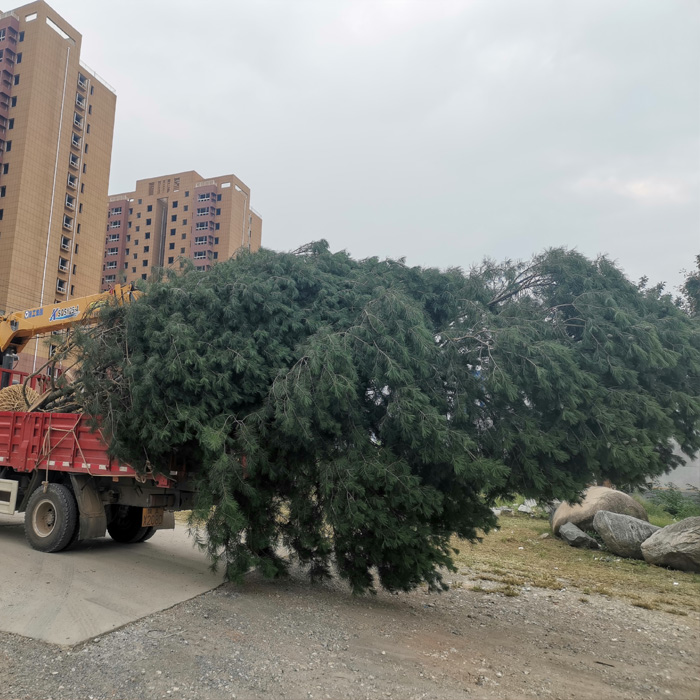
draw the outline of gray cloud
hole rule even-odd
[[[410,264],[467,267],[484,257],[525,257],[548,246],[567,245],[589,255],[608,253],[635,279],[643,274],[677,285],[680,267],[690,267],[700,248],[699,156],[700,76],[700,10],[692,0],[592,0],[364,1],[164,2],[121,2],[119,13],[105,13],[106,4],[78,0],[55,0],[54,7],[83,33],[83,59],[115,86],[119,94],[111,191],[129,190],[137,178],[193,168],[208,176],[233,171],[251,186],[253,204],[264,217],[264,245],[288,250],[320,236],[358,256],[406,256]]]

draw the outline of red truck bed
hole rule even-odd
[[[100,432],[91,432],[86,416],[71,413],[11,412],[0,412],[0,468],[8,466],[19,472],[33,472],[36,468],[111,477],[134,477],[138,475],[133,468],[109,457],[105,443]],[[152,476],[156,486],[168,487],[170,482],[164,475]]]

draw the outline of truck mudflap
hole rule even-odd
[[[70,477],[73,490],[78,506],[80,518],[80,522],[78,539],[82,540],[102,537],[106,535],[107,521],[104,505],[97,489],[95,480],[88,475],[71,473]]]

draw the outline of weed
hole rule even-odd
[[[603,595],[618,598],[647,609],[687,611],[700,611],[700,575],[648,565],[644,562],[609,556],[609,561],[601,561],[600,551],[573,549],[557,538],[538,540],[539,535],[549,530],[547,523],[521,515],[516,515],[507,519],[508,524],[506,532],[486,534],[481,543],[474,545],[456,540],[452,543],[462,551],[454,559],[463,575],[478,578],[480,583],[492,582],[501,588],[485,588],[481,585],[472,586],[471,590],[486,593],[504,592],[508,588],[515,591],[526,585],[546,589],[559,590],[564,587],[578,590],[580,596]],[[681,586],[673,586],[673,582],[681,582]]]

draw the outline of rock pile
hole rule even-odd
[[[599,547],[598,542],[583,530],[592,529],[597,533],[607,549],[617,556],[644,560],[651,564],[700,573],[700,517],[690,517],[662,528],[650,524],[643,507],[626,494],[603,487],[592,487],[587,490],[581,504],[575,505],[564,503],[557,508],[552,519],[552,530],[571,546],[595,549]]]

